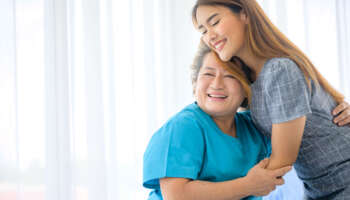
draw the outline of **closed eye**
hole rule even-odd
[[[214,74],[210,73],[203,73],[203,75],[208,76],[216,76]]]
[[[216,22],[211,25],[213,26],[217,25],[220,21],[221,20],[217,20]]]
[[[235,79],[235,77],[231,75],[225,75],[226,79],[227,78]]]

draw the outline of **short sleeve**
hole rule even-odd
[[[265,79],[264,84],[266,103],[268,113],[273,124],[285,122],[304,116],[311,113],[311,109],[310,102],[311,97],[309,89],[303,73],[299,68],[294,61],[285,58],[273,61],[272,66],[273,65],[267,73],[265,73]]]
[[[144,154],[143,171],[143,186],[148,188],[155,189],[159,188],[159,179],[166,177],[173,177],[193,179],[197,179],[202,166],[204,151],[204,139],[202,130],[195,119],[188,116],[183,117],[179,117],[168,122],[154,134]]]

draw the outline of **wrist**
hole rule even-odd
[[[241,191],[243,196],[245,197],[253,195],[254,191],[253,182],[249,177],[246,176],[241,178],[241,183],[243,187],[242,186],[242,191]]]

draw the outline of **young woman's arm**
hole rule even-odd
[[[306,117],[301,117],[294,120],[283,123],[275,124],[272,125],[272,136],[271,140],[272,150],[270,159],[270,163],[268,165],[268,169],[276,169],[284,166],[293,165],[297,158],[305,125]],[[334,123],[336,123],[340,126],[349,125],[350,121],[350,107],[348,103],[344,101],[337,106],[334,110],[332,115],[339,115],[334,119]]]
[[[274,170],[267,170],[265,168],[268,163],[267,158],[256,165],[248,172],[247,176],[228,181],[218,182],[212,182],[196,180],[192,180],[183,178],[164,178],[160,179],[161,192],[164,200],[193,200],[197,199],[204,200],[228,200],[241,199],[248,196],[261,196],[266,195],[275,189],[276,185],[282,185],[285,181],[280,178],[292,168],[290,166]]]
[[[306,120],[305,116],[286,122],[272,125],[272,129],[271,146],[272,150],[269,163],[267,169],[275,169],[287,166],[293,165],[297,158],[302,138]]]

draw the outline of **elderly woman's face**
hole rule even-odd
[[[238,108],[244,100],[245,94],[243,89],[239,81],[235,79],[231,73],[224,69],[223,65],[225,64],[212,52],[209,52],[205,57],[203,61],[203,65],[200,70],[197,81],[195,85],[195,97],[198,104],[200,108],[210,115],[214,117],[231,117],[236,112]]]

